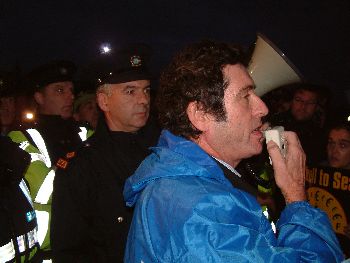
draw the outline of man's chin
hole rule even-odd
[[[246,154],[243,159],[249,158],[260,154],[262,153],[262,148],[263,150],[262,146],[260,147],[251,148],[253,149],[247,153]]]
[[[72,113],[61,113],[60,115],[62,119],[66,119],[64,120],[71,118],[72,117]]]

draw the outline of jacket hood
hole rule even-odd
[[[148,184],[158,179],[167,177],[192,176],[211,178],[220,181],[225,184],[231,185],[224,175],[222,170],[217,164],[215,160],[204,151],[196,144],[179,136],[174,135],[167,130],[163,130],[160,136],[157,146],[150,149],[154,152],[144,160],[134,174],[130,177],[127,180],[124,187],[124,196],[127,206],[134,206],[137,200],[139,195]],[[193,171],[195,166],[195,174]]]

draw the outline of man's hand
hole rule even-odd
[[[283,195],[285,199],[287,204],[298,201],[302,201],[306,200],[305,185],[305,162],[306,158],[297,135],[293,132],[286,131],[282,134],[284,135],[285,143],[287,148],[285,157],[283,157],[279,148],[275,142],[271,141],[267,143],[267,149],[271,158],[274,171],[276,184],[280,188]]]

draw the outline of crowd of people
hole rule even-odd
[[[0,262],[340,262],[349,256],[349,251],[340,245],[327,214],[308,204],[305,186],[305,165],[322,165],[344,170],[350,170],[350,123],[345,121],[329,123],[325,113],[327,101],[323,87],[306,82],[285,88],[290,100],[283,100],[282,111],[267,106],[271,97],[260,98],[254,92],[254,83],[247,71],[247,54],[237,45],[213,41],[202,41],[188,46],[178,53],[160,76],[159,87],[153,87],[154,75],[148,70],[149,50],[144,46],[130,45],[109,56],[102,57],[85,69],[87,81],[76,82],[77,67],[70,61],[53,61],[35,68],[18,82],[13,74],[2,72],[0,78],[0,122],[1,126],[0,209]],[[274,141],[264,144],[264,132],[269,126],[284,126],[283,140],[287,146],[285,157]],[[31,120],[23,119],[22,109],[31,108],[35,117]],[[350,240],[350,230],[348,226],[344,231]]]

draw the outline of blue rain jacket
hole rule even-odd
[[[271,228],[270,224],[263,214],[260,206],[254,197],[246,192],[233,187],[214,160],[194,143],[172,134],[168,131],[163,131],[157,147],[153,147],[153,153],[145,159],[133,176],[129,177],[124,187],[124,197],[128,206],[135,206],[133,221],[129,232],[124,262],[146,263],[151,262],[255,262],[340,262],[343,258],[339,245],[326,214],[312,207],[306,202],[297,202],[287,205],[281,216],[277,225],[278,233],[277,238]]]

